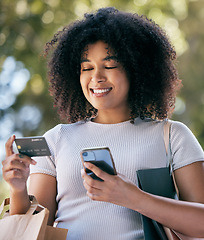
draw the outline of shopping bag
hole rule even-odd
[[[5,213],[3,217],[0,221],[0,240],[54,240],[58,239],[62,240],[66,240],[68,230],[64,229],[47,226],[47,224],[49,213],[48,209],[44,208],[38,213],[33,215],[33,213],[36,209],[38,205],[37,201],[34,196],[32,199],[31,206],[26,214],[9,215],[9,213]],[[9,205],[9,199],[5,199],[1,205],[0,210],[0,215],[1,215],[5,206]]]

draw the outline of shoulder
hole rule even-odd
[[[170,120],[171,126],[171,137],[174,138],[179,138],[190,137],[191,140],[197,141],[197,140],[193,133],[184,123],[177,121]]]
[[[168,119],[160,120],[156,120],[149,118],[141,119],[139,118],[135,120],[135,125],[146,128],[148,126],[152,127],[153,128],[157,128],[158,126],[162,128],[167,121],[171,124],[170,126],[171,132],[191,132],[191,131],[185,124],[181,122]]]
[[[204,159],[204,155],[203,150],[201,146],[196,138],[190,129],[184,124],[180,122],[176,121],[171,121],[170,141],[171,143],[171,150],[173,158],[173,166],[174,170],[197,161],[203,161]]]
[[[171,124],[170,138],[172,143],[176,143],[178,145],[179,143],[183,143],[183,146],[185,143],[186,147],[188,144],[189,148],[193,144],[199,146],[199,145],[198,141],[193,133],[184,123],[178,121],[174,121],[170,120]]]
[[[49,130],[43,135],[46,139],[48,141],[53,141],[57,142],[59,138],[60,138],[65,134],[70,134],[71,132],[75,132],[79,127],[84,125],[86,123],[83,121],[79,121],[79,122],[68,124],[59,124]]]
[[[52,136],[55,135],[61,134],[65,131],[70,131],[78,128],[78,127],[83,125],[84,123],[85,125],[85,121],[79,121],[79,122],[68,124],[59,124],[47,131],[44,135],[46,137]]]
[[[183,123],[178,121],[170,120],[169,120],[171,124],[171,129],[174,130],[189,131],[191,130]]]

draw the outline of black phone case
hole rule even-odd
[[[117,173],[115,169],[115,168],[112,156],[109,149],[110,148],[104,147],[100,148],[84,149],[83,149],[81,153],[82,162],[89,162],[93,164],[99,168],[103,171],[106,172],[111,175],[116,175]],[[86,168],[85,169],[86,173],[94,179],[101,181],[104,181],[98,177],[90,170]],[[90,153],[91,157],[87,158],[88,157],[83,155],[86,153]]]

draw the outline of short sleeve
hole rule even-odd
[[[172,166],[174,170],[198,161],[204,161],[204,153],[202,148],[198,141],[191,131],[187,126],[182,123],[178,122],[174,121],[176,122],[172,122],[171,129],[170,139],[171,145],[171,150],[173,159],[173,163]]]
[[[30,174],[37,173],[41,173],[50,175],[56,177],[56,146],[58,139],[59,132],[61,127],[61,125],[57,125],[57,126],[47,132],[43,135],[46,139],[49,148],[51,153],[51,156],[43,157],[38,157],[32,158],[38,163],[35,165],[30,165]]]

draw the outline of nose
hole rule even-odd
[[[106,80],[106,78],[102,72],[102,71],[96,69],[93,74],[91,78],[91,81],[98,82],[98,83],[101,82],[105,82]]]

